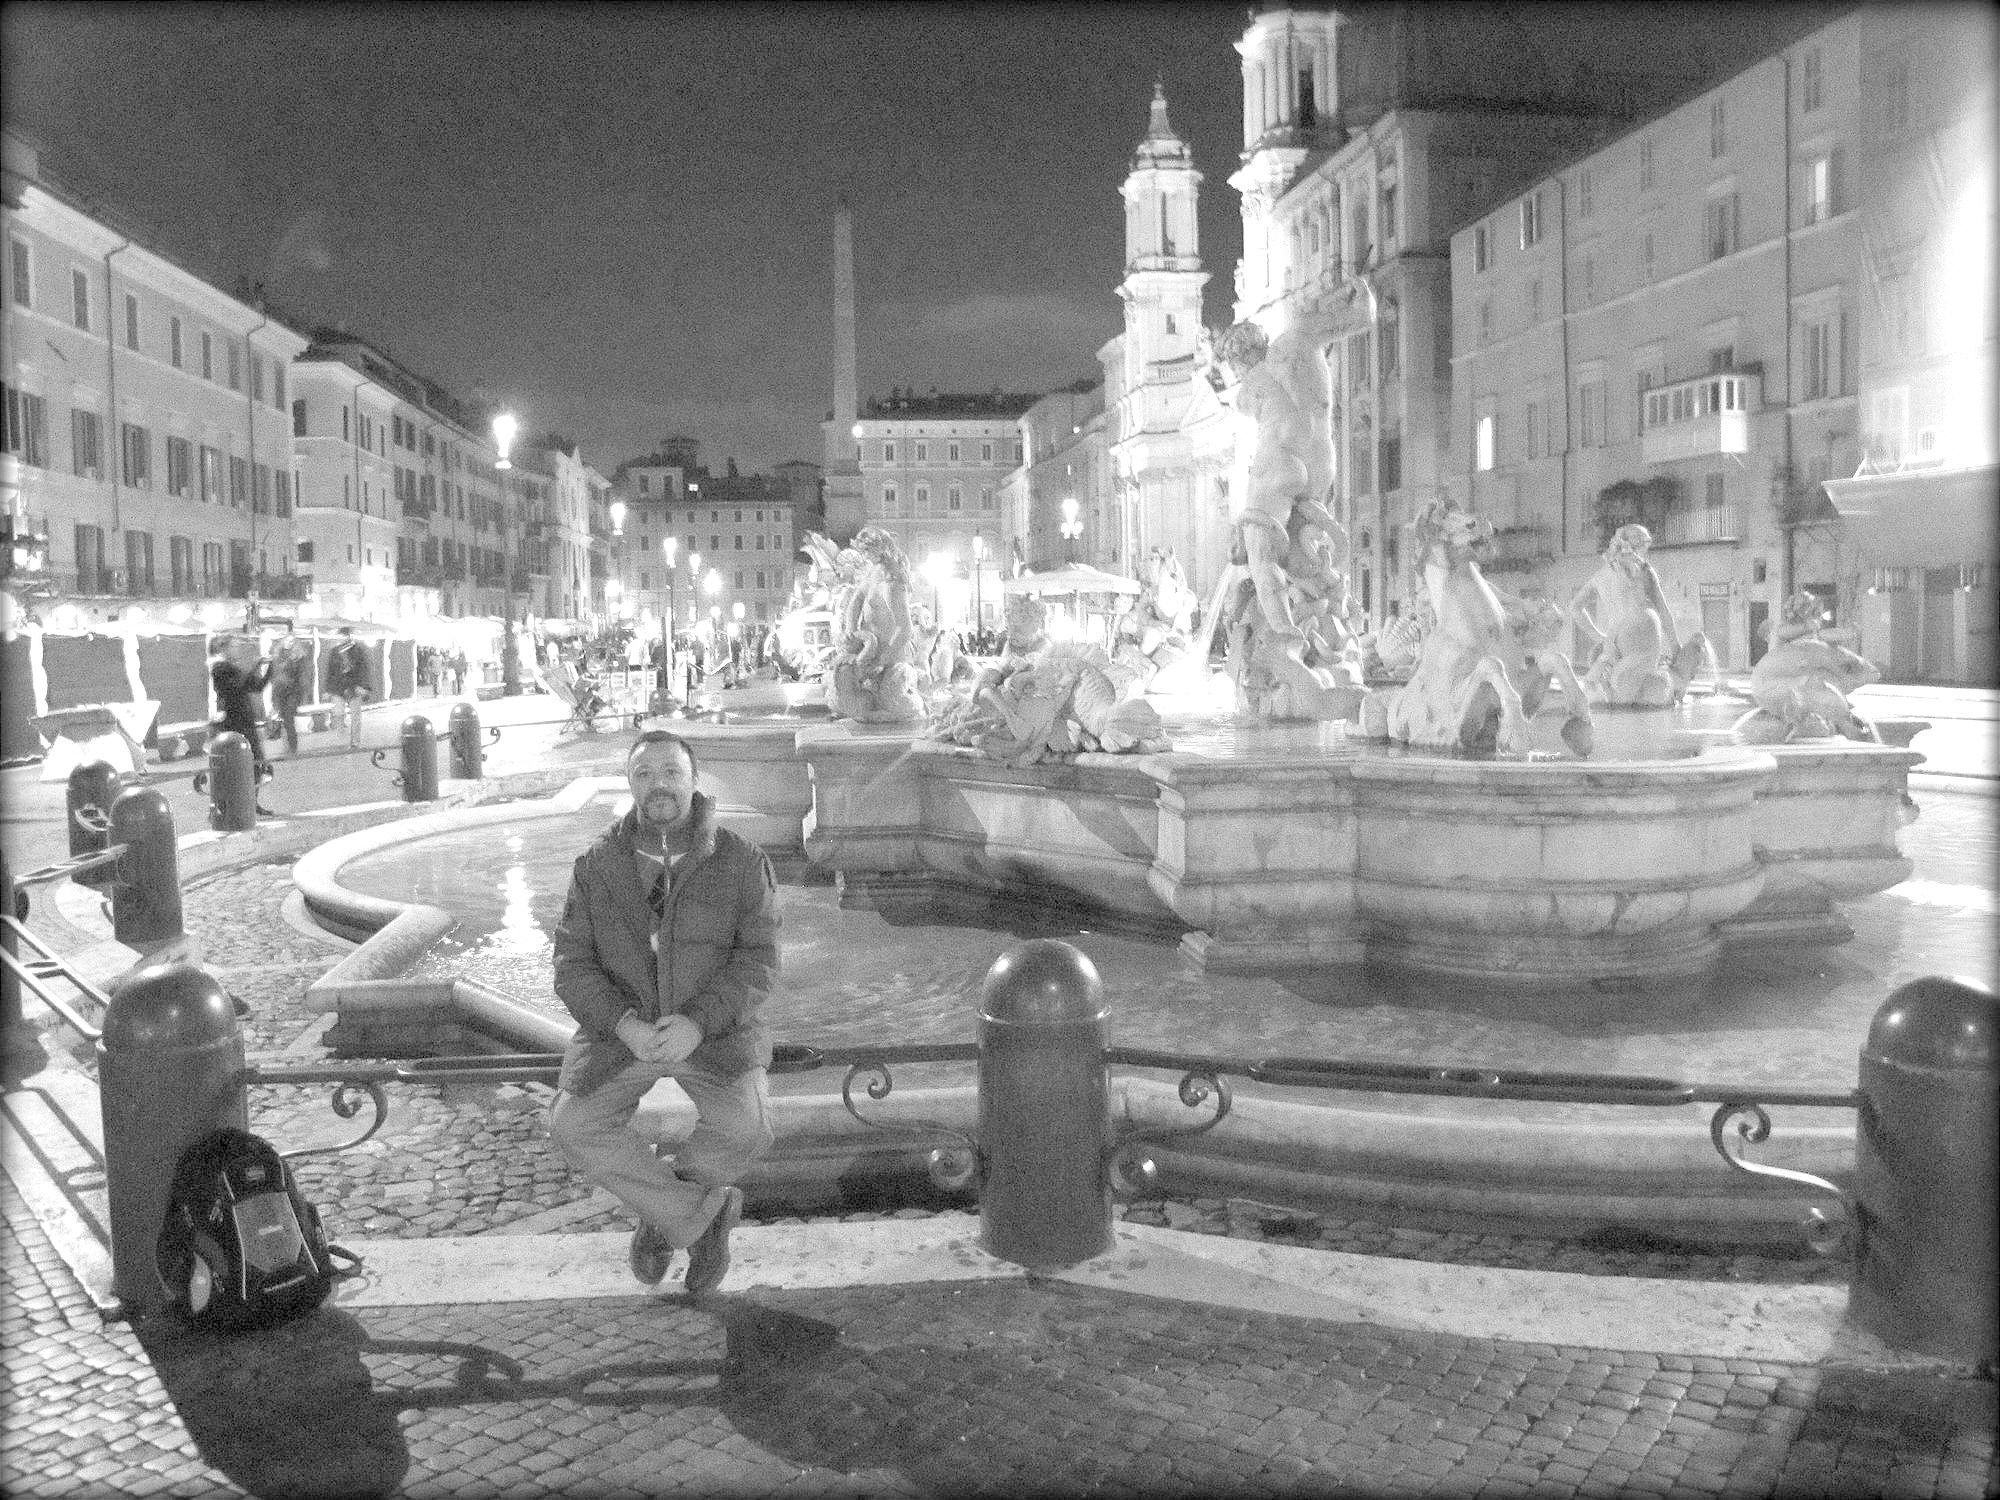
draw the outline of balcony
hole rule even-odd
[[[1739,503],[1727,503],[1719,506],[1687,506],[1669,513],[1665,518],[1655,542],[1663,546],[1697,545],[1714,542],[1732,542],[1742,538],[1744,525],[1744,507]]]
[[[1649,465],[1724,454],[1741,454],[1749,451],[1749,415],[1761,407],[1761,373],[1737,370],[1712,373],[1647,390],[1643,395],[1641,418],[1641,459]]]
[[[396,581],[398,586],[441,588],[446,580],[444,569],[436,564],[403,565],[399,563],[396,572]]]

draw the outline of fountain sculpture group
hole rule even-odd
[[[1491,524],[1436,500],[1410,529],[1423,587],[1416,619],[1358,639],[1349,626],[1327,421],[1329,324],[1304,318],[1274,341],[1246,322],[1218,340],[1219,372],[1252,439],[1231,565],[1204,620],[1174,556],[1156,548],[1145,560],[1143,589],[1102,646],[1050,638],[1037,601],[1010,597],[1007,652],[955,683],[935,666],[951,657],[910,623],[907,561],[892,536],[870,527],[842,551],[816,538],[817,579],[839,622],[836,655],[823,680],[834,721],[794,731],[793,758],[806,768],[800,843],[855,905],[928,898],[944,887],[1067,901],[1135,927],[1181,932],[1184,950],[1206,965],[1256,968],[1372,957],[1445,973],[1548,981],[1662,977],[1704,970],[1728,941],[1844,936],[1836,902],[1893,885],[1910,869],[1896,848],[1914,752],[1879,744],[1845,697],[1874,673],[1800,605],[1751,676],[1752,708],[1727,743],[1673,735],[1673,712],[1710,653],[1700,633],[1680,638],[1638,525],[1619,528],[1568,609],[1532,590],[1515,595],[1485,579],[1478,560]],[[1227,753],[1175,750],[1176,715],[1163,718],[1147,694],[1204,685],[1219,642],[1244,724]],[[1647,710],[1661,719],[1651,758],[1598,761],[1595,710]],[[1580,674],[1561,649],[1565,636],[1602,643]],[[1538,739],[1537,715],[1560,701],[1559,723]],[[1429,754],[1369,754],[1367,740]]]

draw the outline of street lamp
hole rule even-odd
[[[503,696],[518,696],[521,692],[518,638],[512,612],[512,577],[505,577],[503,614],[505,623],[502,669]],[[497,453],[495,471],[506,471],[512,467],[508,452],[518,429],[518,421],[511,413],[503,411],[492,417],[491,429]],[[502,516],[506,513],[504,480],[495,479]]]
[[[666,635],[668,650],[671,654],[675,612],[674,608],[675,592],[675,573],[678,551],[678,538],[674,536],[663,537],[662,549],[666,573],[668,599],[666,619]]]
[[[987,552],[983,533],[975,532],[971,544],[975,601],[974,626],[975,633],[984,631],[982,579],[983,562]]]
[[[1075,544],[1083,535],[1083,525],[1078,515],[1079,507],[1075,497],[1066,497],[1060,502],[1063,518],[1059,531],[1065,542],[1068,561],[1075,562]]]

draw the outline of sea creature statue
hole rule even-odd
[[[916,723],[927,717],[919,685],[923,676],[919,645],[912,629],[908,595],[910,572],[908,559],[894,536],[878,527],[863,528],[839,560],[847,581],[836,602],[836,652],[826,675],[828,704],[833,714],[863,723]]]
[[[1569,712],[1561,736],[1574,754],[1588,756],[1594,737],[1588,699],[1571,666],[1553,647],[1563,621],[1555,606],[1503,594],[1486,581],[1473,555],[1479,542],[1491,534],[1491,523],[1457,510],[1438,500],[1426,507],[1412,527],[1417,559],[1436,624],[1424,638],[1416,668],[1405,686],[1371,691],[1363,707],[1362,724],[1368,736],[1426,748],[1523,755],[1531,748],[1529,723],[1553,679],[1561,685]]]
[[[807,532],[802,540],[800,548],[809,558],[808,568],[795,576],[792,593],[787,605],[787,612],[806,609],[835,610],[839,590],[852,580],[843,573],[842,552],[826,536],[817,532]]]
[[[1047,605],[1038,597],[1026,594],[1008,594],[1004,601],[1005,637],[1002,659],[1015,660],[1033,656],[1051,643],[1047,627]]]
[[[1239,322],[1221,339],[1218,350],[1234,376],[1233,403],[1253,432],[1245,505],[1232,536],[1232,562],[1244,568],[1245,580],[1228,590],[1220,627],[1227,631],[1232,672],[1244,705],[1260,718],[1325,719],[1351,717],[1360,704],[1359,672],[1308,663],[1308,653],[1337,649],[1322,634],[1316,643],[1308,628],[1327,619],[1324,601],[1346,590],[1330,586],[1325,550],[1345,534],[1323,504],[1334,479],[1328,417],[1331,399],[1325,352],[1341,328],[1324,318],[1305,318],[1271,343],[1255,322]]]
[[[1404,682],[1413,674],[1421,654],[1422,643],[1434,625],[1427,596],[1420,595],[1415,612],[1391,617],[1378,630],[1367,633],[1358,642],[1362,654],[1365,679],[1371,681],[1383,679]]]
[[[1170,748],[1157,713],[1139,692],[1138,674],[1114,662],[1102,648],[1081,642],[1057,642],[1030,657],[1009,657],[979,673],[965,699],[938,723],[934,738],[973,747],[1011,765],[1033,765],[1048,759],[1096,751],[1115,753],[1158,753]]]
[[[1190,634],[1197,601],[1173,549],[1151,548],[1141,570],[1142,591],[1119,619],[1114,632],[1115,659],[1136,673],[1142,685],[1149,685],[1158,675],[1186,659],[1191,648]]]
[[[1819,599],[1809,591],[1800,591],[1787,601],[1771,647],[1751,670],[1750,693],[1757,706],[1737,721],[1732,730],[1746,744],[1771,744],[1838,735],[1863,742],[1880,742],[1876,729],[1852,709],[1846,695],[1880,678],[1879,668],[1836,640],[1840,632],[1822,631],[1824,615]]]
[[[1678,703],[1695,673],[1711,654],[1706,638],[1698,631],[1681,643],[1657,575],[1646,555],[1653,541],[1645,527],[1635,523],[1618,527],[1602,555],[1602,564],[1577,592],[1570,605],[1570,617],[1603,643],[1583,677],[1585,688],[1594,703],[1655,707]],[[1584,602],[1594,596],[1604,618],[1601,626]]]

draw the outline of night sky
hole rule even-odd
[[[1165,81],[1174,121],[1204,174],[1201,227],[1211,322],[1226,320],[1241,231],[1227,178],[1240,147],[1242,5],[968,6],[47,6],[5,6],[6,117],[44,147],[49,171],[148,225],[155,242],[229,290],[247,273],[296,325],[341,324],[459,394],[511,402],[528,430],[567,433],[602,472],[687,432],[716,468],[733,455],[746,471],[820,454],[818,423],[830,404],[832,215],[841,192],[855,207],[861,389],[1045,390],[1098,374],[1094,350],[1119,330],[1124,213],[1116,192],[1145,128],[1154,77]]]

